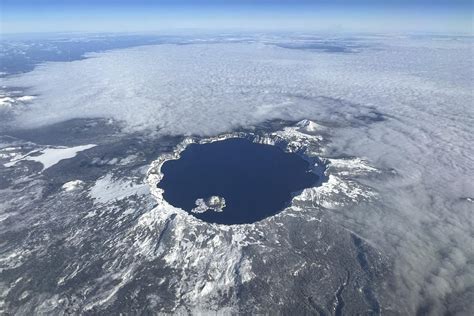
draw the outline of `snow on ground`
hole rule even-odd
[[[353,158],[351,159],[330,159],[330,164],[329,168],[337,170],[339,174],[346,176],[353,175],[351,176],[357,175],[361,175],[370,173],[375,172],[379,172],[377,169],[369,165],[368,162],[363,160],[359,158]]]
[[[20,161],[24,161],[27,160],[39,162],[43,165],[43,171],[53,166],[62,160],[72,158],[76,156],[80,152],[92,148],[96,146],[95,144],[91,144],[87,145],[84,145],[72,147],[51,147],[47,148],[37,151],[33,151],[18,159],[16,159],[4,164],[5,167],[11,167]],[[35,156],[32,155],[35,154]]]
[[[96,202],[105,204],[114,201],[123,199],[129,196],[137,194],[138,195],[145,195],[149,194],[149,189],[147,183],[136,183],[131,181],[123,180],[119,180],[113,179],[112,175],[108,174],[96,181],[95,185],[91,188],[89,194],[91,198],[95,199]]]
[[[13,87],[31,87],[33,93],[42,97],[36,99],[10,123],[16,128],[40,126],[75,118],[104,117],[123,122],[128,131],[158,130],[164,135],[216,135],[274,119],[295,120],[312,117],[324,128],[322,136],[328,135],[329,146],[310,148],[311,153],[322,152],[332,157],[359,156],[384,170],[394,170],[393,174],[372,176],[363,180],[377,192],[377,204],[368,203],[352,204],[362,199],[364,203],[370,190],[353,179],[369,172],[366,167],[347,165],[347,161],[329,161],[329,181],[314,191],[305,191],[327,208],[335,207],[334,201],[352,205],[337,212],[329,212],[338,222],[378,245],[395,260],[395,271],[400,281],[398,294],[407,295],[401,299],[415,315],[418,307],[430,306],[432,314],[446,314],[456,298],[468,293],[474,255],[472,247],[473,152],[472,141],[473,112],[472,37],[454,37],[442,42],[434,37],[378,37],[372,48],[349,54],[334,54],[284,48],[255,43],[150,46],[92,54],[86,59],[73,62],[49,63],[30,72],[2,80],[4,84]],[[124,196],[133,192],[125,183],[114,181],[110,178],[98,182],[99,197],[108,201],[106,191],[116,189],[115,193]],[[309,123],[298,131],[311,133],[303,141],[311,147],[321,127]],[[154,173],[149,176],[150,184],[159,180],[160,161],[153,164]],[[176,246],[176,254],[194,250],[185,242]],[[172,264],[187,264],[185,258],[168,258]],[[151,192],[161,204],[161,192],[152,186]],[[300,138],[292,142],[290,150],[297,150],[302,143]],[[279,133],[296,137],[298,132],[292,129]],[[210,253],[195,251],[205,259]],[[199,285],[193,279],[189,279],[189,286]],[[145,247],[147,242],[141,242],[136,247]],[[336,199],[343,194],[347,199]]]
[[[301,194],[295,197],[295,201],[311,201],[316,204],[328,209],[336,209],[340,207],[357,203],[361,201],[372,199],[375,195],[371,190],[352,180],[344,180],[341,178],[331,174],[329,177],[328,181],[319,187],[305,189]]]
[[[236,274],[240,275],[242,284],[255,278],[250,262],[244,255],[241,249],[250,243],[255,245],[258,241],[253,240],[252,233],[256,231],[258,225],[272,220],[271,217],[257,223],[232,226],[204,223],[186,212],[169,204],[163,197],[163,191],[157,185],[162,178],[161,167],[165,161],[179,159],[181,153],[190,143],[208,143],[236,137],[245,137],[255,142],[279,146],[288,151],[301,151],[307,146],[317,147],[321,137],[307,134],[323,128],[313,122],[307,120],[273,133],[260,135],[249,133],[231,133],[198,140],[186,137],[171,153],[164,153],[151,164],[147,179],[152,195],[156,198],[158,205],[152,210],[142,215],[133,229],[142,232],[159,230],[158,227],[166,227],[166,233],[172,234],[174,242],[165,249],[161,245],[157,248],[151,237],[142,239],[134,245],[139,253],[149,260],[164,253],[164,260],[167,266],[181,269],[180,282],[177,289],[178,295],[192,309],[205,306],[215,311],[218,307],[215,303],[224,295],[229,295],[233,300],[232,289],[240,282],[234,278]],[[357,182],[331,175],[328,181],[317,187],[305,190],[292,201],[296,203],[320,202],[319,205],[330,207],[329,202],[335,200],[345,204],[356,203],[373,196],[369,190]],[[338,163],[356,170],[365,168],[369,172],[375,170],[362,160],[353,159]],[[209,209],[209,204],[224,204],[215,196],[212,203],[199,198],[196,202],[197,206],[192,212],[201,212]],[[276,216],[292,216],[301,212],[301,208],[293,203]],[[195,231],[206,224],[207,234],[200,233],[197,237]],[[332,172],[338,175],[338,168],[333,168]],[[310,151],[311,156],[316,152]]]
[[[18,158],[16,157],[23,156],[18,152],[21,148],[19,147],[8,147],[0,149],[0,159],[7,159],[10,161],[15,160]]]
[[[64,184],[63,184],[62,188],[67,192],[73,191],[79,189],[83,186],[84,182],[80,180],[72,180],[74,181],[70,181]]]
[[[209,210],[211,210],[217,212],[222,212],[226,205],[225,203],[225,199],[223,197],[215,196],[211,196],[211,197],[207,199],[203,199],[201,198],[197,199],[195,203],[196,207],[191,210],[191,212],[196,213],[203,213]]]

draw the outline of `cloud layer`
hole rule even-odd
[[[211,135],[277,118],[292,120],[309,118],[330,126],[331,141],[328,152],[334,155],[347,154],[365,158],[380,169],[393,170],[392,178],[364,178],[366,184],[376,189],[381,198],[380,202],[334,211],[334,217],[394,257],[401,284],[396,285],[402,300],[408,303],[413,311],[423,307],[431,312],[453,312],[459,297],[467,303],[474,267],[472,199],[474,193],[473,128],[474,124],[472,40],[436,40],[424,38],[391,38],[377,41],[379,46],[365,49],[359,53],[336,54],[284,48],[256,43],[173,45],[150,46],[92,54],[85,60],[63,63],[47,63],[28,73],[3,80],[4,85],[30,88],[29,93],[39,96],[26,109],[17,111],[14,126],[25,127],[40,126],[80,117],[109,117],[122,123],[126,131],[154,132],[164,135],[188,134]]]

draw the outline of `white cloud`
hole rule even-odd
[[[71,62],[45,63],[32,72],[3,80],[6,85],[32,87],[32,91],[39,96],[27,110],[20,113],[16,126],[36,126],[78,117],[110,117],[125,122],[128,130],[159,129],[166,134],[215,134],[243,125],[255,124],[263,120],[275,118],[292,119],[329,117],[334,115],[335,111],[327,111],[339,106],[343,116],[361,114],[363,107],[343,107],[342,101],[379,106],[382,101],[388,106],[405,102],[440,102],[452,95],[457,96],[465,91],[451,84],[451,90],[433,80],[428,81],[418,77],[428,71],[431,64],[418,60],[423,57],[446,63],[444,71],[452,72],[452,66],[460,66],[433,51],[419,47],[353,55],[314,54],[310,52],[291,50],[257,44],[171,45],[149,46],[91,54],[89,59]],[[409,70],[403,67],[407,58],[416,58]],[[457,60],[464,56],[450,56]],[[458,50],[453,49],[449,51],[458,54]]]
[[[473,126],[474,118],[472,86],[474,82],[471,40],[446,41],[400,38],[393,38],[380,44],[379,49],[366,49],[358,54],[327,54],[255,44],[215,44],[150,46],[92,54],[89,59],[65,63],[47,63],[28,73],[2,80],[4,85],[31,87],[31,93],[37,96],[26,111],[18,112],[15,126],[37,126],[79,117],[111,117],[122,122],[128,131],[158,130],[162,134],[214,134],[276,118],[299,120],[305,118],[329,122],[327,131],[331,136],[329,153],[355,155],[380,168],[393,169],[396,174],[392,177],[368,177],[362,180],[376,191],[381,200],[334,211],[333,217],[392,255],[400,281],[400,294],[413,311],[423,302],[430,302],[431,309],[441,314],[446,311],[450,298],[466,291],[468,283],[472,283],[474,252],[472,205],[466,198],[474,196]],[[374,125],[367,121],[380,112],[387,120]]]

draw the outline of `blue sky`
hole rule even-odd
[[[409,32],[472,33],[472,18],[473,6],[470,0],[300,0],[192,0],[85,0],[81,1],[65,0],[0,0],[1,8],[1,33],[73,31],[102,32],[130,32],[153,31],[170,32],[181,30],[196,30],[219,31],[223,30],[294,31],[320,31]]]

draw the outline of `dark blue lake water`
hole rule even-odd
[[[235,224],[252,223],[276,214],[285,208],[291,200],[292,194],[314,185],[318,182],[319,177],[310,171],[309,163],[296,154],[285,152],[276,146],[257,144],[245,139],[235,138],[207,144],[191,144],[181,154],[180,159],[165,162],[162,167],[163,178],[158,186],[164,190],[164,197],[167,202],[174,206],[184,209],[203,221],[222,224]],[[208,198],[212,196],[225,197],[226,206],[221,213],[210,210],[203,213],[194,213],[190,211],[196,207],[195,201],[199,198]]]

